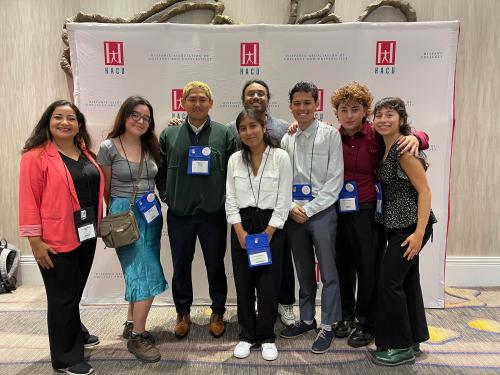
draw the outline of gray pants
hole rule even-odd
[[[299,284],[299,296],[300,316],[301,320],[313,320],[315,313],[315,304],[317,285],[315,271],[315,253],[319,265],[322,284],[321,305],[321,324],[330,325],[342,319],[341,303],[338,276],[335,259],[335,243],[337,223],[337,216],[334,204],[332,206],[310,218],[305,224],[299,224],[292,219],[288,219],[289,229],[288,234]]]

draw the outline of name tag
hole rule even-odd
[[[292,191],[292,198],[294,202],[301,206],[302,206],[312,200],[313,200],[312,190],[312,186],[309,184],[293,184]]]
[[[357,184],[354,180],[344,181],[343,187],[339,195],[339,212],[341,213],[354,212],[359,211],[358,194]]]
[[[210,173],[211,148],[206,146],[190,146],[188,150],[188,174],[197,175],[209,175]]]
[[[249,267],[254,267],[268,265],[272,264],[272,260],[271,253],[269,245],[269,241],[266,233],[259,233],[261,234],[247,235],[245,242],[248,257]]]
[[[77,236],[78,240],[80,243],[97,237],[96,232],[96,228],[94,211],[92,207],[87,207],[74,212],[74,217],[75,229]]]
[[[161,216],[161,207],[159,202],[154,193],[150,192],[146,192],[138,199],[134,203],[134,204],[141,214],[141,215],[148,225],[149,224]]]
[[[380,182],[376,182],[375,184],[376,194],[376,214],[379,215],[383,215],[383,191],[382,186]]]

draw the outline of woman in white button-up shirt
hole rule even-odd
[[[226,190],[226,213],[228,222],[232,225],[231,238],[231,248],[234,277],[237,296],[238,320],[240,328],[239,341],[234,350],[234,357],[244,358],[249,355],[251,346],[256,343],[262,343],[262,357],[267,360],[275,360],[278,354],[275,344],[274,324],[277,316],[278,297],[281,278],[282,258],[285,238],[284,227],[291,206],[292,174],[291,165],[288,154],[277,146],[277,141],[271,138],[267,132],[264,113],[245,108],[237,117],[236,124],[243,148],[231,156],[228,163]],[[269,251],[254,250],[248,252],[246,244],[247,236],[261,233],[265,233],[269,241]],[[255,311],[255,289],[257,293],[257,303],[258,317]]]

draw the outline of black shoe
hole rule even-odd
[[[89,335],[88,337],[84,337],[84,348],[87,349],[91,348],[99,344],[100,342],[99,338],[97,336],[93,335]]]
[[[71,375],[87,375],[91,374],[94,370],[87,362],[84,361],[82,362],[74,365],[67,368],[57,369],[56,370],[57,372],[64,373]]]
[[[334,324],[333,327],[333,331],[336,337],[340,338],[344,338],[349,336],[351,333],[354,327],[354,322],[349,320],[345,321],[340,321]]]
[[[347,341],[348,345],[352,347],[357,348],[369,345],[373,341],[374,337],[372,330],[366,328],[366,327],[359,325],[352,333]]]
[[[291,338],[300,336],[308,332],[317,328],[317,324],[315,319],[314,319],[312,324],[307,324],[303,321],[301,320],[294,324],[288,327],[281,331],[280,336],[284,338]]]

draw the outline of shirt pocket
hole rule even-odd
[[[249,195],[251,195],[251,188],[249,179],[247,174],[236,172],[234,176],[235,195],[241,200],[242,197]]]

